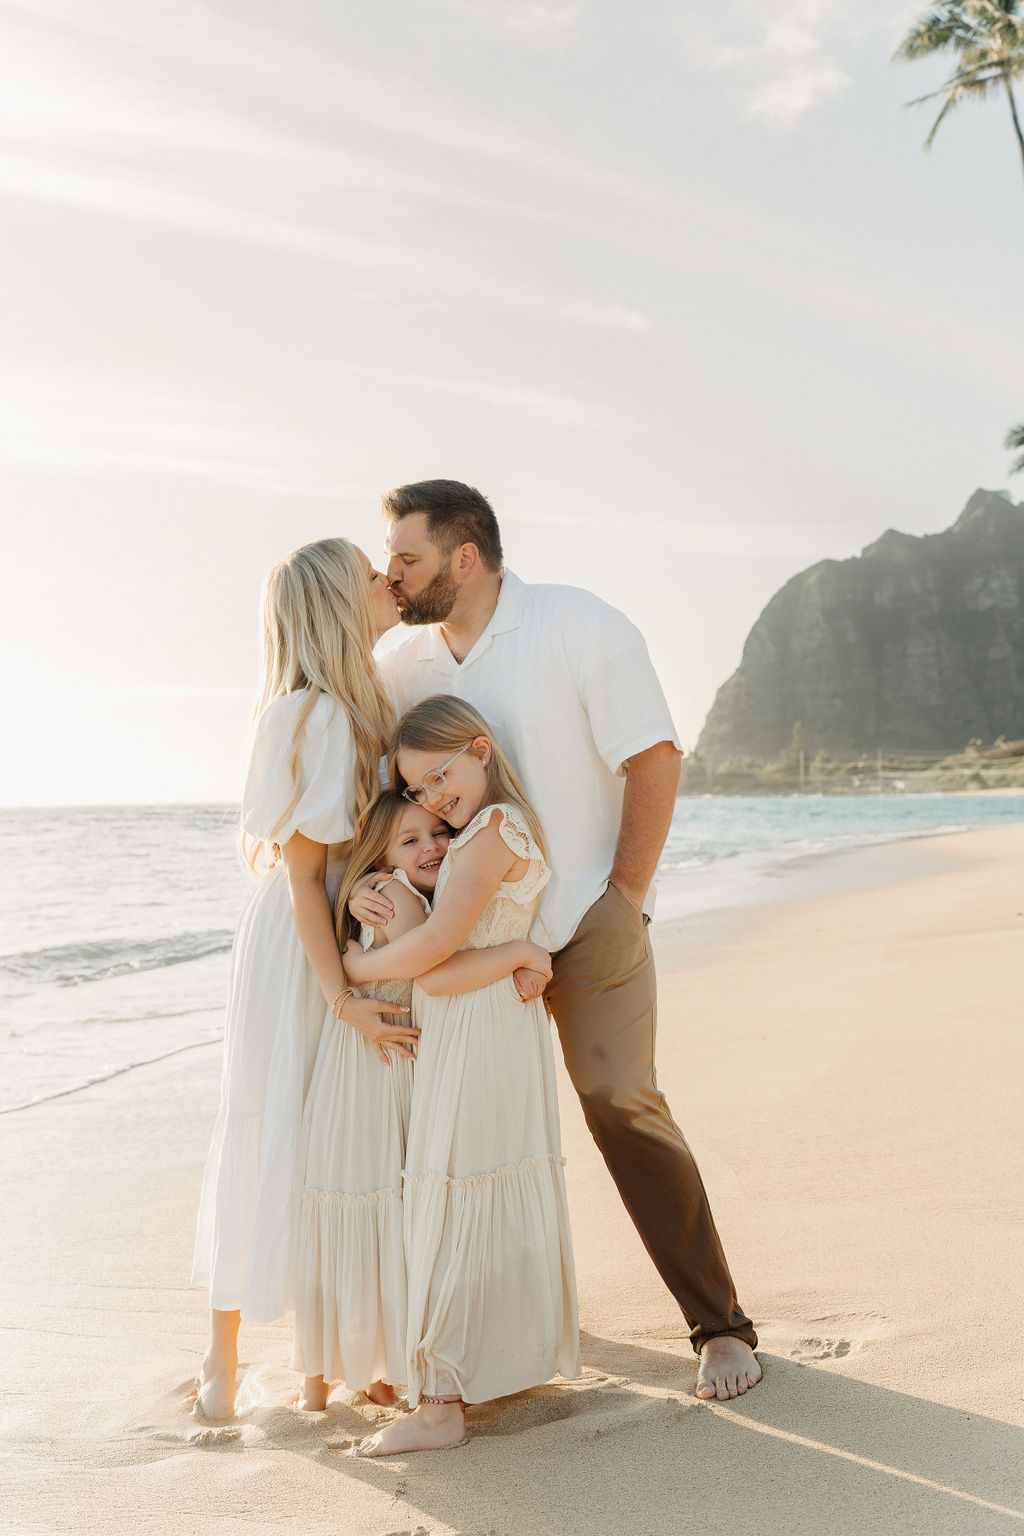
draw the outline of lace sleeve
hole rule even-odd
[[[503,841],[517,857],[530,860],[541,857],[540,851],[531,837],[520,812],[510,805],[503,803],[486,807],[477,814],[457,836],[453,844],[459,850],[465,847],[475,834],[490,824],[495,810],[501,811],[501,818],[496,828]]]
[[[532,837],[518,808],[503,803],[486,807],[473,818],[450,846],[450,851],[460,851],[478,831],[490,824],[495,810],[501,811],[501,818],[497,825],[498,832],[505,844],[516,857],[529,861],[530,869],[517,881],[506,881],[498,888],[501,894],[524,904],[534,899],[548,882],[551,872]]]

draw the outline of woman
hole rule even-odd
[[[329,539],[297,549],[269,572],[263,598],[264,677],[242,807],[243,841],[248,862],[260,879],[240,921],[232,952],[221,1103],[205,1170],[192,1281],[210,1289],[211,1341],[199,1378],[195,1409],[208,1418],[228,1418],[234,1411],[239,1321],[267,1322],[280,1317],[292,1299],[298,1214],[297,1181],[302,1110],[327,1008],[374,1044],[408,1056],[417,1035],[398,1004],[353,996],[336,940],[331,903],[344,865],[344,848],[378,789],[381,746],[391,726],[391,712],[372,654],[376,639],[398,620],[386,583],[360,550],[344,539]]]

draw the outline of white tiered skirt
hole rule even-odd
[[[240,1310],[247,1321],[270,1322],[291,1308],[294,1291],[303,1104],[317,1054],[325,1015],[323,996],[296,933],[283,863],[263,877],[242,914],[233,945],[225,1037],[221,1100],[205,1170],[199,1209],[192,1284],[208,1287],[211,1307],[226,1311]],[[339,869],[328,874],[328,892],[332,899],[340,878]]]
[[[466,1402],[481,1402],[541,1384],[556,1375],[579,1376],[578,1310],[560,1137],[550,1026],[542,1002],[522,1003],[509,976],[484,989],[457,997],[430,998],[414,986],[413,1010],[421,1029],[404,1184],[405,1249],[408,1272],[408,1380],[410,1405],[415,1406],[421,1393],[460,1394]]]
[[[303,1122],[305,1161],[299,1229],[295,1302],[296,1314],[294,1368],[305,1374],[343,1382],[352,1390],[364,1389],[376,1381],[405,1383],[406,1287],[403,1235],[402,1176],[413,1089],[413,1061],[390,1053],[390,1065],[385,1065],[365,1038],[328,1014],[311,1082]],[[408,1004],[409,983],[386,983],[365,991]]]

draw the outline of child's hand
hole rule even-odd
[[[358,922],[374,928],[384,927],[395,916],[395,907],[384,891],[376,892],[372,888],[374,883],[383,878],[379,871],[371,871],[357,882],[351,893],[348,904],[349,914]]]
[[[529,1001],[541,997],[550,979],[550,973],[546,974],[528,967],[520,967],[513,972],[513,980],[522,1002]]]

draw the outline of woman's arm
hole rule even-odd
[[[392,977],[417,978],[447,959],[460,949],[497,888],[513,871],[527,864],[512,852],[502,838],[494,821],[501,813],[495,808],[494,817],[460,849],[451,875],[434,911],[425,923],[385,947],[359,956],[353,955],[349,964],[350,975],[362,984]]]
[[[552,973],[549,953],[528,941],[513,941],[478,949],[461,950],[418,978],[421,989],[430,997],[456,995],[486,987],[522,968],[545,970],[549,980]]]
[[[350,985],[336,940],[332,913],[326,887],[327,847],[297,832],[281,847],[296,931],[328,1005]],[[374,1044],[383,1061],[389,1060],[383,1047],[387,1045],[401,1055],[413,1056],[409,1047],[418,1037],[419,1031],[410,1027],[402,1018],[382,1019],[381,1015],[402,1015],[408,1011],[399,1005],[376,999],[360,999],[349,997],[339,1011],[338,1017],[350,1024]]]

